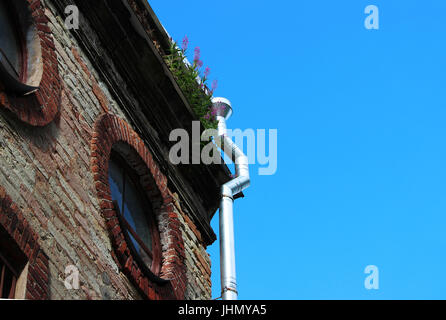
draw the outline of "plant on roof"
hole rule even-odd
[[[211,111],[213,93],[217,87],[217,81],[213,80],[210,90],[207,84],[211,68],[207,67],[202,71],[203,63],[200,57],[200,48],[196,47],[194,51],[194,59],[191,65],[186,58],[189,41],[185,35],[180,49],[176,42],[172,41],[169,54],[164,57],[167,65],[168,65],[185,97],[205,129],[216,129],[218,124],[215,118],[215,111]]]

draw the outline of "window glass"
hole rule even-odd
[[[17,278],[6,259],[0,254],[0,299],[13,299],[15,294],[15,290]]]
[[[0,60],[9,73],[18,79],[20,76],[20,69],[21,51],[19,41],[17,34],[18,31],[12,18],[13,13],[10,9],[6,1],[0,1]]]
[[[141,201],[138,190],[131,180],[127,175],[126,177],[125,191],[124,214],[124,218],[128,221],[131,226],[136,232],[139,237],[144,243],[147,248],[152,252],[152,237],[147,218],[146,213],[149,209],[145,203]],[[132,236],[132,240],[136,249],[147,265],[151,265],[151,259],[147,254],[140,246]]]
[[[110,161],[109,164],[109,182],[111,190],[112,195],[112,199],[118,202],[119,208],[122,213],[122,201],[123,179],[123,175],[122,170],[114,161]]]
[[[151,270],[153,259],[153,247],[154,235],[152,230],[156,229],[153,225],[153,220],[151,216],[151,210],[150,203],[143,197],[140,186],[136,184],[133,176],[127,166],[123,165],[122,160],[113,156],[109,163],[109,182],[111,190],[112,199],[117,202],[122,220],[121,227],[126,232],[128,237],[131,241],[134,249],[146,266]]]

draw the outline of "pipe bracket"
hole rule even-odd
[[[230,291],[236,293],[238,296],[238,291],[235,289],[228,287],[224,287],[221,292],[222,293],[222,297],[225,292]]]

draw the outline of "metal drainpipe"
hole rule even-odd
[[[232,114],[232,107],[230,101],[224,98],[213,98],[213,109],[216,113],[216,118],[218,122],[218,137],[215,139],[218,145],[231,159],[235,163],[236,178],[228,182],[221,187],[221,199],[219,216],[220,244],[220,268],[221,276],[222,300],[237,300],[238,295],[236,277],[235,254],[233,212],[233,208],[234,196],[246,189],[250,185],[249,168],[248,158],[238,146],[227,136],[226,121]]]

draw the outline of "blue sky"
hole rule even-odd
[[[211,77],[219,80],[217,95],[226,97],[232,101],[235,113],[228,123],[230,128],[278,129],[278,170],[274,176],[258,176],[256,166],[252,166],[252,185],[235,204],[236,253],[239,299],[446,299],[446,235],[446,83],[445,1],[310,0],[292,1],[173,1],[149,0],[150,4],[172,37],[179,41],[187,34],[191,47],[200,46],[204,63],[212,69]],[[218,240],[209,249],[213,263],[213,297],[220,296]],[[378,6],[380,15],[380,30],[366,30],[364,8],[370,4]],[[380,271],[379,290],[365,290],[364,285],[366,265],[376,265]],[[211,224],[218,235],[218,212]]]

